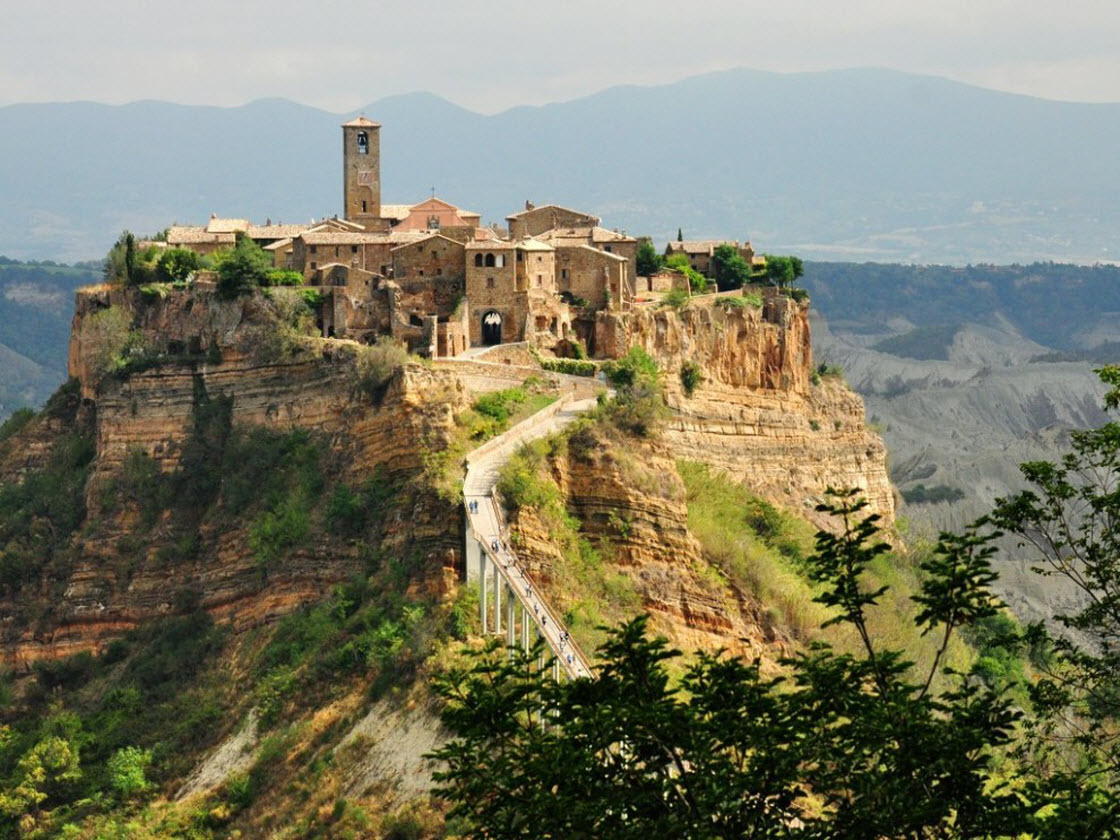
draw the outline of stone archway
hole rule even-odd
[[[487,346],[500,344],[502,340],[502,318],[500,313],[494,310],[488,310],[481,317],[481,325],[482,343]]]

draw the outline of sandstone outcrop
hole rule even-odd
[[[814,376],[807,304],[768,292],[762,307],[728,305],[722,297],[695,298],[681,310],[641,308],[621,313],[600,313],[596,326],[596,348],[617,358],[636,345],[651,354],[665,372],[665,386],[672,415],[665,436],[677,457],[702,461],[724,471],[769,498],[811,518],[812,509],[827,488],[858,488],[887,523],[893,522],[895,503],[886,467],[886,450],[880,438],[866,428],[862,400],[836,378]],[[686,393],[680,380],[681,367],[690,362],[699,366],[703,379],[691,396]]]

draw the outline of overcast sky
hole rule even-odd
[[[155,98],[187,104],[238,105],[257,98],[280,96],[340,113],[389,95],[427,89],[475,111],[494,112],[513,106],[575,98],[619,83],[657,84],[704,72],[740,66],[778,71],[877,66],[944,76],[989,87],[1056,99],[1120,103],[1120,0],[667,0],[515,0],[429,0],[425,3],[368,0],[203,0],[174,4],[159,0],[56,0],[6,4],[0,15],[0,103],[88,100],[111,103]]]

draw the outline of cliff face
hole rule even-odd
[[[592,431],[584,447],[573,444],[550,459],[549,469],[567,507],[578,517],[581,533],[597,547],[610,567],[624,575],[638,600],[629,606],[650,612],[652,629],[683,650],[715,650],[723,647],[738,655],[770,659],[789,650],[789,638],[769,620],[765,606],[721,577],[702,556],[701,547],[689,531],[685,489],[675,465],[672,449],[664,440],[623,439],[603,426]],[[566,565],[552,529],[531,507],[516,511],[511,523],[519,544],[519,552],[562,613],[573,607],[572,593],[564,584],[562,568]]]
[[[354,486],[377,471],[402,487],[376,550],[417,558],[431,568],[432,585],[438,585],[445,568],[453,568],[460,542],[455,509],[409,479],[422,470],[422,452],[442,449],[466,398],[454,375],[407,364],[389,381],[375,402],[361,386],[356,344],[301,340],[285,347],[269,346],[276,329],[276,312],[261,295],[225,302],[204,289],[144,302],[137,293],[96,287],[78,293],[70,359],[71,374],[80,380],[83,405],[72,425],[82,421],[95,439],[96,451],[85,493],[87,523],[79,530],[57,579],[44,578],[37,590],[44,603],[34,628],[9,620],[2,653],[9,663],[55,658],[90,649],[151,617],[175,611],[184,591],[219,619],[247,627],[322,598],[332,586],[363,570],[360,544],[318,531],[292,550],[277,569],[264,576],[251,548],[247,522],[202,520],[197,523],[196,549],[184,560],[167,561],[166,545],[185,536],[172,530],[166,510],[144,539],[139,539],[137,506],[114,504],[111,491],[130,455],[141,452],[165,475],[177,469],[201,401],[229,403],[229,427],[257,426],[283,433],[299,428],[317,436],[328,455],[326,481]],[[133,343],[156,361],[130,374],[102,375],[106,311],[125,319]],[[63,421],[44,415],[29,432],[30,447],[4,453],[4,476],[13,477],[44,459]],[[26,603],[4,599],[0,612],[12,616],[27,608]]]
[[[866,428],[862,400],[841,382],[829,376],[814,385],[807,304],[770,294],[762,307],[739,307],[707,299],[696,299],[680,311],[645,308],[623,313],[601,313],[596,325],[597,350],[616,358],[637,345],[654,357],[666,373],[665,386],[672,414],[665,436],[676,457],[702,461],[727,472],[765,496],[812,518],[812,508],[827,488],[859,488],[887,523],[894,522],[894,499],[886,468],[886,450],[880,438]],[[690,362],[698,365],[704,378],[691,396],[685,393],[680,377],[681,367]]]

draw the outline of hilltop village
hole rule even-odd
[[[688,294],[689,280],[679,272],[660,272],[640,277],[637,270],[638,239],[621,230],[604,228],[598,216],[555,205],[536,206],[527,201],[523,210],[506,217],[506,226],[483,226],[480,215],[433,196],[414,205],[381,203],[380,124],[361,116],[343,125],[344,215],[307,225],[253,224],[245,219],[212,217],[205,226],[174,226],[168,230],[164,247],[186,248],[205,255],[234,247],[237,236],[247,236],[271,254],[274,267],[300,272],[304,283],[324,293],[319,325],[323,335],[371,343],[384,334],[406,343],[412,352],[431,357],[455,357],[471,347],[526,341],[549,347],[577,339],[593,348],[595,312],[606,310],[623,311],[677,288]],[[692,270],[711,277],[715,247],[730,243],[749,265],[765,264],[749,243],[681,240],[668,244],[665,255],[684,254]]]

